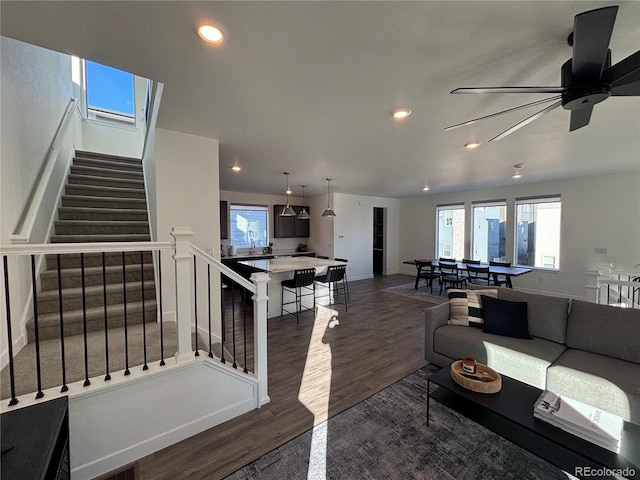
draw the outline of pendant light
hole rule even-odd
[[[322,212],[322,216],[329,217],[335,217],[336,215],[333,209],[330,208],[330,183],[331,179],[327,178],[327,196],[328,198],[327,207],[323,213]]]
[[[302,189],[302,200],[303,206],[301,211],[296,218],[301,219],[308,219],[310,218],[310,214],[306,211],[306,209],[304,205],[304,200],[305,196],[304,193],[305,185],[301,185]]]
[[[289,173],[287,172],[283,172],[286,177],[286,192],[287,198],[286,204],[284,207],[282,211],[279,215],[282,216],[295,216],[296,214],[292,207],[289,204],[289,196],[291,193],[291,191],[289,187]]]

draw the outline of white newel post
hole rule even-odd
[[[191,339],[192,292],[191,291],[191,266],[193,262],[193,256],[190,250],[190,239],[193,233],[190,227],[173,227],[171,234],[175,239],[175,253],[173,257],[175,261],[176,301],[176,305],[178,344],[178,355],[191,354],[192,350]]]
[[[251,274],[250,280],[256,285],[256,294],[252,297],[254,304],[254,362],[255,374],[259,381],[259,407],[271,401],[268,395],[267,343],[267,284],[270,279],[269,274],[262,272]]]

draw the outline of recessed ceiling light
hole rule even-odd
[[[430,187],[426,185],[425,185],[422,190],[425,191],[425,192],[430,190]]]
[[[473,141],[465,144],[464,147],[468,149],[473,149],[477,148],[480,144],[479,142],[473,142]]]
[[[224,35],[222,31],[219,27],[208,24],[205,24],[198,27],[197,31],[200,37],[207,42],[217,44],[221,43],[224,39]]]
[[[392,113],[392,117],[397,120],[404,119],[408,117],[411,113],[411,110],[408,108],[397,108],[399,109],[395,109]]]
[[[515,165],[514,166],[514,172],[511,178],[518,179],[522,177],[521,169],[523,168],[524,164],[520,163]]]
[[[238,172],[242,170],[241,166],[237,165],[235,165],[231,167],[232,170],[236,172]]]

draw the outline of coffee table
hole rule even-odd
[[[535,418],[533,414],[533,405],[543,390],[502,375],[502,390],[494,394],[481,394],[464,389],[451,379],[449,367],[445,367],[429,377],[427,389],[427,426],[429,426],[429,406],[431,398],[461,414],[542,458],[566,472],[579,478],[618,478],[622,476],[634,479],[640,479],[640,426],[625,421],[620,454],[616,454]],[[438,387],[432,392],[432,384]]]

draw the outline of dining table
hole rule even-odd
[[[501,266],[491,265],[487,263],[482,263],[478,264],[472,264],[472,266],[489,267],[489,272],[496,281],[498,276],[505,276],[505,283],[508,288],[513,288],[511,278],[526,274],[531,272],[533,268],[518,266]],[[432,259],[416,259],[421,262],[430,262],[435,266],[439,266],[439,261]],[[456,262],[457,266],[459,270],[467,270],[467,264],[462,262]],[[415,265],[416,260],[407,260],[402,262],[405,264]]]

